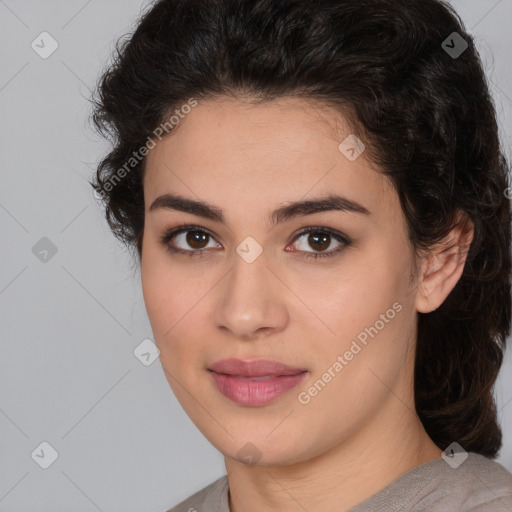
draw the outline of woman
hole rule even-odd
[[[114,147],[98,167],[93,186],[106,205],[106,217],[114,233],[138,254],[145,303],[165,375],[180,404],[205,437],[224,455],[227,474],[170,510],[175,511],[441,511],[512,511],[512,475],[495,460],[502,442],[493,393],[511,323],[510,203],[507,197],[507,164],[500,147],[495,112],[475,44],[452,8],[438,0],[251,0],[160,0],[147,9],[131,38],[119,46],[116,60],[99,81],[94,120],[100,132],[113,137]]]

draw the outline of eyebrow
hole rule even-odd
[[[326,211],[334,211],[358,213],[370,216],[371,212],[363,206],[356,202],[338,195],[332,194],[322,198],[293,202],[280,207],[271,213],[270,218],[273,226],[299,216],[304,216]],[[217,222],[226,224],[223,210],[211,205],[206,202],[193,200],[176,194],[165,194],[156,198],[152,203],[148,211],[152,212],[161,209],[166,209],[179,211],[199,216]]]

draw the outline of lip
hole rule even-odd
[[[307,370],[292,367],[276,361],[268,360],[258,360],[244,361],[236,359],[228,359],[215,362],[209,369],[216,387],[225,396],[239,405],[252,406],[260,406],[268,404],[281,395],[297,386],[304,378],[308,374]]]
[[[264,359],[256,360],[243,360],[231,358],[217,361],[210,366],[209,370],[213,371],[217,373],[245,377],[280,376],[286,376],[295,375],[307,371],[304,369],[294,368],[277,361]]]

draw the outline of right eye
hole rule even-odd
[[[183,226],[179,226],[166,232],[161,239],[161,243],[165,246],[166,249],[172,253],[177,253],[186,255],[190,257],[196,255],[200,257],[203,257],[203,252],[207,247],[208,238],[214,238],[205,229],[198,226],[190,225],[185,225]],[[177,247],[176,244],[181,244],[183,247]],[[186,248],[187,244],[191,249]]]

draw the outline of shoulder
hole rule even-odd
[[[493,460],[476,453],[469,452],[465,460],[451,464],[441,457],[422,466],[429,474],[429,482],[421,488],[416,489],[415,510],[422,510],[426,505],[431,511],[458,510],[465,512],[487,512],[491,510],[495,512],[506,512],[512,510],[512,474],[500,464]]]
[[[512,474],[500,464],[477,453],[469,452],[464,460],[450,461],[440,458],[430,461],[411,470],[400,477],[387,487],[354,508],[352,512],[372,512],[386,509],[391,512],[407,510],[411,512],[421,511],[438,512],[454,511],[467,512],[512,512]]]
[[[228,491],[228,480],[226,474],[197,492],[167,511],[168,512],[199,512],[203,511],[216,512],[229,512]]]
[[[469,453],[467,460],[455,469],[448,467],[451,471],[451,486],[455,488],[461,498],[461,502],[464,506],[463,510],[468,512],[503,511],[512,511],[512,474],[498,462],[476,453]]]

